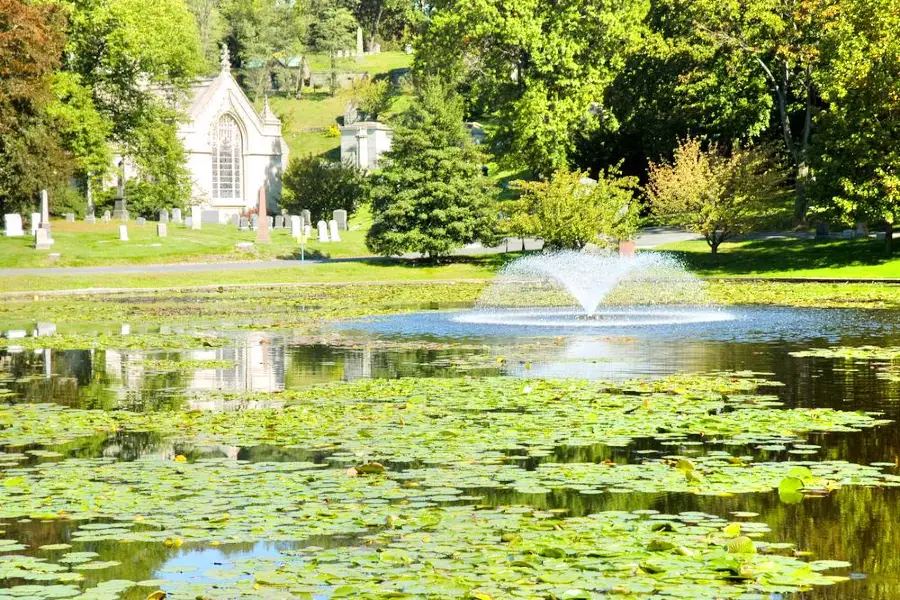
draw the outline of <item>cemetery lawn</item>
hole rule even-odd
[[[703,277],[817,278],[858,279],[900,278],[900,250],[891,258],[884,255],[884,242],[872,239],[852,240],[819,240],[780,238],[722,243],[718,256],[713,256],[706,242],[702,240],[664,245],[654,249],[672,253],[682,258],[688,269]]]
[[[59,266],[104,266],[138,264],[233,262],[300,258],[300,245],[290,236],[290,229],[275,229],[271,231],[271,244],[256,244],[252,253],[235,250],[235,244],[242,242],[253,242],[257,234],[253,231],[239,231],[236,226],[203,224],[202,230],[193,230],[172,223],[168,224],[168,237],[159,239],[155,221],[139,227],[133,219],[128,224],[129,242],[119,241],[119,222],[88,224],[82,222],[68,223],[63,220],[54,220],[51,225],[55,243],[50,251],[33,249],[33,237],[12,238],[0,237],[0,268],[23,268]],[[320,243],[314,239],[306,244],[306,258],[343,258],[372,256],[365,245],[365,236],[370,224],[368,213],[362,210],[351,219],[350,226],[356,230],[342,232],[342,242]],[[60,253],[60,258],[54,261],[50,257],[50,253]]]

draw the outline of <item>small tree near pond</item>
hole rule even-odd
[[[330,162],[320,157],[309,155],[305,157],[295,157],[291,159],[283,176],[283,189],[282,206],[294,215],[305,209],[309,210],[314,220],[329,220],[333,210],[342,209],[352,214],[366,198],[364,177],[360,170],[350,165]]]
[[[787,210],[789,197],[785,186],[786,178],[770,149],[765,147],[738,149],[726,154],[712,143],[705,150],[700,140],[688,138],[677,146],[672,162],[651,163],[646,191],[654,212],[670,224],[680,226],[703,235],[715,256],[721,243],[738,234],[747,233],[775,220]]]
[[[386,153],[384,168],[370,177],[370,192],[374,222],[366,238],[367,246],[375,253],[386,256],[417,252],[433,259],[448,255],[458,248],[474,242],[494,243],[495,239],[497,207],[493,198],[494,188],[481,171],[482,158],[464,129],[462,99],[447,85],[436,79],[427,79],[419,88],[412,106],[398,121],[390,152]]]
[[[506,230],[511,234],[541,238],[548,249],[580,249],[589,243],[612,245],[631,238],[637,230],[639,209],[634,193],[638,189],[637,178],[620,176],[619,169],[614,167],[601,174],[596,182],[586,179],[586,173],[564,169],[557,170],[547,181],[514,181],[510,186],[521,193],[519,198],[505,203],[504,208]]]

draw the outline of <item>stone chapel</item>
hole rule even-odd
[[[259,186],[266,185],[268,213],[273,214],[281,197],[281,177],[288,160],[288,147],[282,136],[282,124],[271,110],[267,98],[261,115],[257,111],[231,74],[231,67],[227,48],[223,47],[220,72],[215,77],[198,80],[192,85],[184,111],[187,118],[177,131],[184,145],[193,182],[192,203],[199,204],[204,211],[218,211],[220,222],[225,223],[232,217],[257,206]]]

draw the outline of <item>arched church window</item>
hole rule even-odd
[[[216,126],[213,138],[212,158],[213,162],[212,184],[213,198],[219,200],[238,200],[242,198],[242,139],[239,127],[235,119],[229,114],[221,116]]]

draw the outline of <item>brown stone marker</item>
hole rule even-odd
[[[270,243],[270,239],[267,212],[267,203],[266,198],[265,187],[264,185],[259,188],[258,225],[256,239],[256,243]]]
[[[635,257],[636,245],[634,241],[620,241],[619,246],[619,255],[625,257]]]

